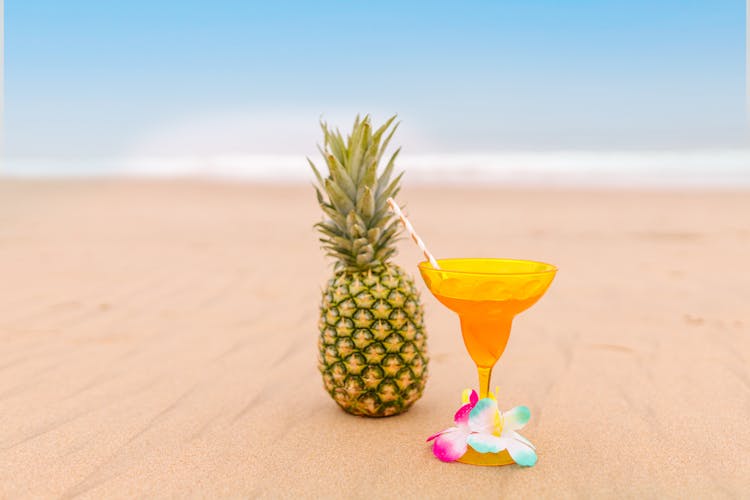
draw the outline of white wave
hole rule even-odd
[[[399,159],[398,168],[407,171],[405,181],[411,183],[541,185],[616,185],[717,186],[750,186],[750,150],[622,151],[616,152],[594,151],[507,152],[495,153],[405,155]],[[129,177],[191,177],[215,179],[294,183],[311,181],[313,177],[303,155],[195,155],[191,156],[164,156],[75,160],[43,159],[6,159],[2,173],[18,177],[124,176]],[[322,160],[312,158],[322,166]]]

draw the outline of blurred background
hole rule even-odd
[[[745,96],[745,6],[743,1],[593,1],[337,2],[155,1],[101,2],[90,0],[10,0],[5,5],[5,158],[2,173],[12,176],[194,176],[252,180],[306,182],[310,176],[302,155],[316,156],[320,119],[347,129],[356,113],[372,113],[377,122],[397,112],[403,122],[396,142],[404,145],[401,167],[408,171],[406,182],[487,182],[512,183],[714,186],[750,184],[750,164]]]
[[[246,0],[5,0],[4,149],[0,185],[0,498],[403,498],[687,498],[748,498],[750,425],[750,271],[750,149],[746,108],[746,4],[741,0],[250,1]],[[464,347],[458,317],[431,296],[417,272],[421,251],[406,238],[392,261],[414,277],[422,296],[429,339],[430,379],[423,398],[401,417],[376,420],[349,417],[325,393],[318,368],[321,291],[334,272],[312,225],[321,220],[305,155],[319,161],[320,119],[349,132],[356,113],[371,113],[377,125],[396,112],[403,123],[391,144],[404,146],[396,167],[407,172],[397,200],[436,257],[512,257],[554,263],[560,270],[544,299],[514,321],[512,338],[492,378],[501,389],[502,409],[527,404],[533,416],[523,435],[538,446],[540,462],[534,469],[446,466],[435,459],[424,439],[451,423],[462,390],[475,382],[476,371]],[[341,363],[361,358],[341,339]]]

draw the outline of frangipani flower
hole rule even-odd
[[[433,451],[436,457],[445,462],[455,461],[466,454],[468,444],[479,453],[497,453],[506,449],[517,465],[532,466],[538,461],[534,445],[515,431],[524,427],[530,417],[530,410],[524,406],[519,406],[502,413],[498,408],[496,396],[492,394],[488,397],[480,400],[475,390],[467,395],[468,389],[464,394],[464,405],[459,408],[454,417],[455,426],[447,429],[428,438],[428,442],[434,440]]]

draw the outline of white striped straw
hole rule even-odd
[[[436,260],[426,247],[422,239],[418,236],[410,222],[402,212],[394,199],[389,197],[387,201],[393,212],[397,215],[411,237],[412,239],[422,251],[424,255],[433,267],[435,269],[440,269],[440,268]]]

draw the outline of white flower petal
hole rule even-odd
[[[523,428],[530,418],[530,410],[525,406],[519,406],[502,413],[504,421],[503,424],[504,428],[511,430],[517,430]]]
[[[505,449],[507,439],[502,438],[491,434],[484,434],[476,433],[468,436],[467,443],[475,450],[480,453],[496,453],[504,449]]]
[[[507,437],[510,437],[519,441],[527,445],[533,449],[536,449],[534,445],[527,439],[518,433],[514,431],[508,431]],[[503,436],[505,437],[507,433],[503,432]]]
[[[484,398],[479,400],[470,413],[468,424],[472,432],[477,432],[483,434],[491,434],[494,428],[496,415],[498,414],[497,401],[490,398]]]
[[[513,459],[516,463],[522,466],[533,466],[537,461],[537,456],[533,448],[520,441],[513,439],[509,439],[506,445],[506,448]]]

